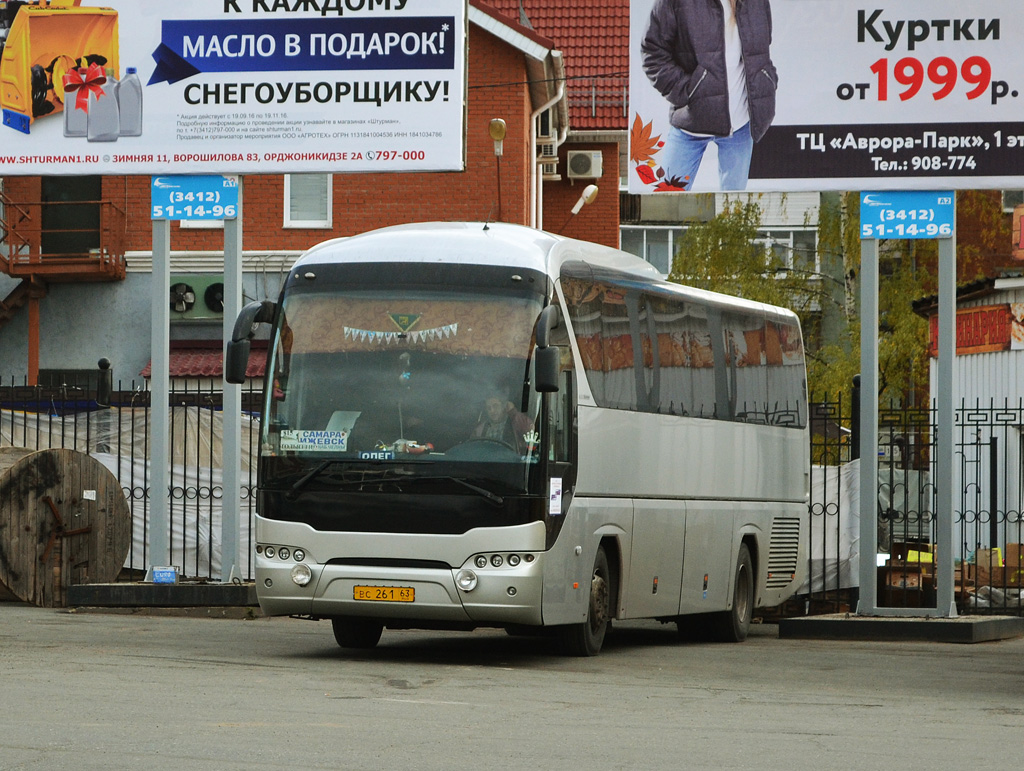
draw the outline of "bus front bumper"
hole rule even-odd
[[[309,565],[313,575],[308,585],[300,588],[292,580],[290,567],[256,559],[256,585],[261,608],[268,615],[359,616],[388,619],[414,626],[418,622],[492,626],[541,624],[542,576],[541,554],[530,561],[496,567],[489,563],[484,568],[469,564],[460,568],[398,568],[353,564]],[[462,572],[463,588],[456,581]]]

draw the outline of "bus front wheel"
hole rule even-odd
[[[603,547],[599,547],[597,553],[591,579],[587,618],[583,623],[558,627],[560,648],[564,654],[574,656],[593,656],[599,653],[611,621],[612,605],[612,579],[606,554]]]
[[[740,546],[734,578],[734,595],[732,609],[714,614],[712,629],[716,639],[725,642],[742,642],[748,635],[754,607],[754,584],[753,561],[747,544],[743,543]]]
[[[375,647],[381,638],[384,624],[371,618],[347,617],[333,617],[332,622],[333,632],[338,645],[343,648],[369,649]]]

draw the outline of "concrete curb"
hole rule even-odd
[[[1013,616],[969,616],[947,619],[912,617],[862,617],[850,614],[829,615],[783,619],[779,623],[779,639],[795,639],[940,642],[947,643],[977,643],[1009,639],[1024,636],[1024,618]]]
[[[69,586],[67,590],[67,606],[72,607],[78,606],[131,608],[139,607],[259,607],[254,584],[186,583],[171,584],[123,583],[110,584],[89,584]]]

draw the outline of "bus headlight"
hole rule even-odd
[[[312,573],[309,567],[304,564],[296,564],[291,570],[291,578],[296,585],[303,587],[309,584],[312,577]]]
[[[465,592],[469,592],[475,589],[478,583],[478,577],[474,571],[467,569],[462,569],[457,572],[455,578],[458,588]]]

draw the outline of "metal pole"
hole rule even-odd
[[[936,611],[940,616],[953,617],[957,616],[954,588],[954,546],[955,526],[954,505],[955,431],[954,390],[956,295],[955,231],[952,236],[938,240],[939,272],[937,387],[937,424],[935,454],[936,489]]]
[[[170,283],[169,265],[170,259],[170,225],[168,220],[153,219],[153,257],[152,274],[153,278],[151,326],[151,375],[150,380],[151,418],[149,452],[150,470],[149,513],[150,511],[148,567],[166,566],[170,563],[169,542],[169,473],[170,441],[168,429],[169,419],[169,333],[170,311],[169,297]]]
[[[878,398],[879,381],[878,364],[878,241],[874,239],[861,240],[861,321],[860,418],[860,496],[859,601],[857,611],[858,615],[874,615],[877,611],[877,580],[876,557],[877,552]]]
[[[241,431],[241,386],[224,381],[223,386],[223,440],[221,566],[221,580],[226,583],[234,579],[239,557],[240,531]],[[237,217],[225,221],[224,240],[224,309],[223,332],[225,348],[231,336],[235,320],[242,308],[242,250],[243,234],[242,179],[239,175]]]
[[[853,376],[853,381],[851,405],[851,430],[850,461],[860,459],[861,416],[860,411],[861,387],[860,374]]]
[[[997,436],[991,436],[989,443],[989,535],[991,548],[996,548],[999,542],[998,537],[998,522],[996,514],[998,506],[998,485],[999,481],[998,468],[998,440]]]

